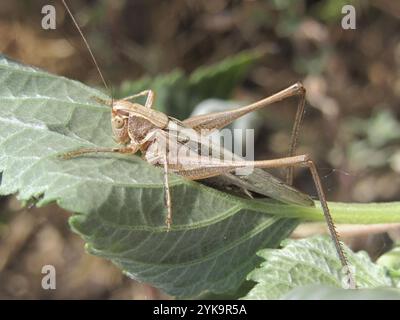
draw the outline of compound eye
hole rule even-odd
[[[114,120],[114,125],[116,129],[121,129],[124,125],[124,121],[123,119],[119,117],[115,117]]]

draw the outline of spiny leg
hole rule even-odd
[[[155,100],[155,95],[154,91],[150,90],[145,90],[141,92],[140,93],[123,98],[122,100],[126,100],[125,101],[134,99],[135,98],[143,96],[147,96],[145,104],[145,107],[152,108],[153,105]]]
[[[306,91],[304,87],[301,83],[297,83],[300,87],[298,93],[297,93],[300,97],[293,126],[292,128],[291,139],[289,148],[288,157],[291,157],[295,155],[297,147],[298,138],[301,126],[305,111],[305,97]],[[293,175],[294,167],[288,167],[286,171],[286,182],[289,186],[293,184]]]
[[[215,129],[219,129],[224,127],[245,114],[258,110],[274,103],[296,95],[300,95],[300,100],[297,107],[296,115],[293,126],[291,136],[291,140],[288,154],[289,158],[295,155],[299,133],[305,109],[305,93],[306,91],[303,85],[299,81],[293,85],[285,89],[266,98],[252,104],[230,110],[192,117],[183,121],[184,124],[196,130],[206,129],[210,130]],[[287,184],[292,185],[293,181],[293,167],[287,167],[286,180]]]
[[[337,232],[327,203],[325,194],[323,190],[322,184],[315,165],[313,161],[306,155],[301,155],[295,156],[269,160],[249,161],[225,161],[217,159],[211,159],[208,163],[204,158],[198,167],[193,166],[197,158],[180,158],[180,168],[177,167],[175,171],[179,174],[193,180],[198,180],[208,178],[229,172],[239,168],[247,167],[264,168],[284,168],[296,166],[304,166],[308,167],[311,173],[318,195],[328,227],[341,263],[347,274],[349,287],[353,289],[356,288],[354,277],[350,270],[346,256],[344,252],[343,245]],[[185,163],[190,166],[185,171]]]
[[[355,281],[352,274],[351,274],[346,256],[344,252],[343,245],[340,239],[339,235],[336,230],[334,222],[330,213],[326,198],[325,193],[322,186],[321,180],[316,167],[312,160],[308,159],[305,164],[309,169],[311,173],[318,195],[324,213],[325,219],[327,223],[329,231],[333,240],[340,260],[342,265],[346,270],[349,276],[348,281],[351,289],[355,289]]]
[[[259,101],[249,105],[225,111],[206,114],[192,117],[185,120],[182,122],[187,126],[192,128],[195,130],[207,129],[209,130],[216,129],[220,129],[228,125],[237,119],[249,113],[265,107],[274,103],[295,95],[300,94],[304,91],[304,87],[299,83],[293,85]]]

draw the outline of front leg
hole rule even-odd
[[[112,107],[113,105],[113,100],[105,100],[96,96],[91,96],[90,98],[100,104],[105,105],[109,107]]]
[[[145,104],[145,107],[150,108],[152,108],[155,100],[155,95],[154,91],[150,90],[145,90],[137,94],[126,97],[121,100],[127,101],[143,96],[147,96]]]
[[[65,160],[71,159],[77,157],[78,157],[84,154],[95,153],[120,153],[124,154],[129,153],[136,153],[137,149],[137,148],[130,146],[126,147],[114,148],[84,148],[64,153],[64,154],[60,155],[61,158]]]

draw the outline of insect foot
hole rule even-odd
[[[58,155],[58,157],[64,160],[68,160],[79,156],[81,153],[80,154],[79,150],[74,150],[76,151],[72,151],[64,153],[60,155]]]
[[[112,107],[113,102],[112,101],[108,101],[100,98],[96,96],[91,96],[90,99],[100,104],[110,106],[108,107]]]
[[[167,227],[167,231],[168,233],[171,229],[172,219],[169,217],[167,217],[165,221],[165,223]]]

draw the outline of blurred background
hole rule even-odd
[[[70,5],[91,46],[108,81],[117,95],[126,93],[135,81],[145,76],[149,79],[178,70],[188,75],[200,66],[213,64],[246,50],[256,50],[263,53],[253,64],[229,98],[243,103],[254,101],[284,88],[300,79],[307,89],[307,110],[300,139],[299,153],[309,153],[317,163],[330,201],[363,202],[400,201],[400,2],[388,0],[353,1],[331,0],[291,0],[257,1],[214,0],[210,1],[184,0],[159,1],[151,0],[117,0],[111,1],[69,0]],[[22,210],[15,197],[2,197],[0,201],[0,299],[70,298],[75,299],[155,299],[168,297],[151,287],[128,279],[109,262],[85,253],[83,241],[69,230],[67,221],[70,214],[55,206]],[[101,88],[101,82],[78,33],[73,26],[60,1],[14,1],[0,0],[0,52],[16,60]],[[286,155],[296,104],[294,97],[257,114],[256,158],[263,159]],[[372,227],[365,230],[360,228],[342,229],[346,242],[355,250],[367,250],[374,260],[389,249],[400,236],[395,226]],[[41,267],[46,264],[55,265],[57,272],[57,290],[44,291],[41,287]],[[42,7],[45,3],[55,5],[57,14],[57,30],[41,29]],[[341,26],[342,8],[346,4],[355,5],[357,15],[356,30],[343,30]],[[295,186],[315,196],[312,180],[306,171],[296,170]],[[295,231],[294,236],[300,237],[324,231],[322,224],[305,224]],[[187,106],[176,106],[172,113]]]

